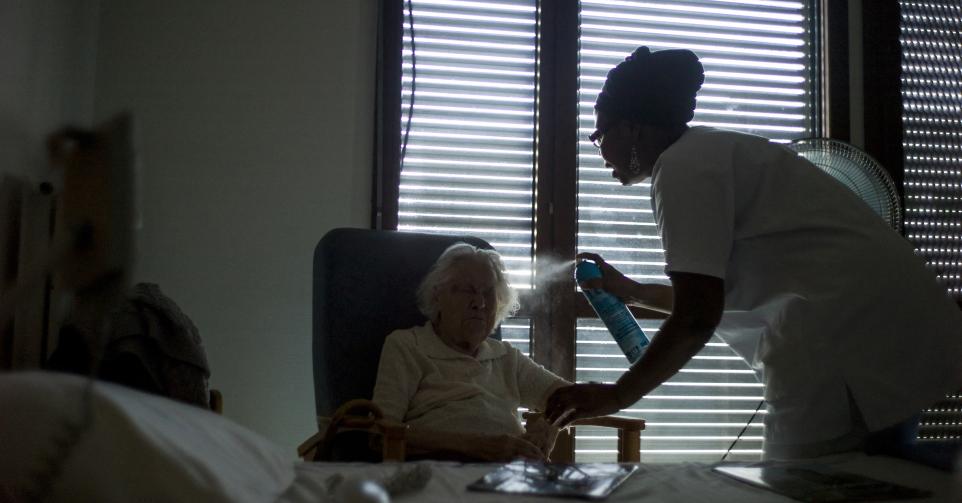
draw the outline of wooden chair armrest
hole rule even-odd
[[[626,431],[640,431],[645,429],[645,419],[639,419],[616,416],[600,416],[600,417],[577,419],[570,424],[573,426],[597,426],[615,428]]]
[[[636,463],[640,461],[640,432],[645,429],[645,420],[639,419],[615,416],[602,416],[591,418],[584,418],[573,421],[567,426],[595,426],[615,428],[618,430],[618,462],[625,462]],[[562,462],[573,462],[573,431],[562,431],[555,449],[552,454],[552,458]],[[539,412],[527,411],[521,415],[526,420],[543,415]]]
[[[297,448],[297,453],[299,457],[307,461],[311,460],[308,455],[309,453],[313,453],[314,451],[323,440],[325,432],[319,431],[311,436],[300,444]],[[310,456],[311,459],[314,456]]]
[[[640,462],[640,432],[645,429],[645,421],[641,419],[628,418],[615,416],[601,416],[603,417],[585,418],[572,421],[571,426],[596,426],[616,428],[618,431],[618,452],[617,461],[624,463],[636,463]]]
[[[298,456],[307,461],[317,460],[318,455],[323,448],[325,441],[333,441],[333,435],[340,431],[361,431],[383,436],[382,454],[385,461],[404,461],[405,452],[405,438],[408,425],[403,423],[384,418],[376,405],[367,400],[352,400],[341,406],[331,418],[322,417],[318,419],[319,425],[326,422],[327,427],[310,437],[297,447]],[[353,415],[353,411],[362,411],[365,415]]]
[[[578,419],[569,423],[569,426],[597,426],[621,429],[628,431],[640,431],[645,429],[645,420],[618,416],[598,416],[600,417]],[[537,417],[544,414],[540,412],[530,411],[526,411],[521,415],[525,420]]]
[[[374,433],[384,434],[388,432],[397,432],[408,428],[407,424],[398,422],[388,419],[378,419],[372,420],[368,418],[355,416],[346,416],[341,422],[341,430],[365,430]]]

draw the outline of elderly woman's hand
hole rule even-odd
[[[475,446],[471,446],[473,453],[481,459],[486,461],[501,462],[522,458],[544,461],[546,457],[536,445],[522,438],[510,435],[505,434],[501,435],[485,435]]]
[[[561,429],[548,422],[543,414],[537,414],[527,418],[525,426],[525,434],[521,437],[529,441],[538,447],[548,461],[550,461],[550,455],[554,447],[557,437]]]

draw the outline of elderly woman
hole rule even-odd
[[[550,450],[557,430],[545,431],[545,422],[526,431],[518,419],[517,408],[521,406],[544,411],[546,399],[554,390],[568,383],[536,363],[506,342],[488,338],[494,329],[518,308],[517,294],[508,284],[501,259],[497,252],[459,243],[447,249],[430,270],[418,290],[419,307],[429,321],[424,325],[396,331],[387,337],[382,353],[373,398],[386,417],[409,424],[406,449],[414,456],[500,461],[521,457],[543,459]]]

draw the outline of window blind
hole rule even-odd
[[[405,25],[402,60],[402,138],[407,124],[410,99],[413,107],[399,187],[398,230],[447,234],[469,234],[486,240],[502,254],[513,286],[522,289],[530,288],[532,280],[536,54],[536,2],[532,0],[499,2],[458,0],[413,0],[410,5],[413,16],[414,55],[412,59],[411,17],[405,0]]]
[[[902,47],[901,88],[903,108],[904,193],[906,211],[904,228],[906,235],[953,298],[962,301],[962,162],[962,37],[962,4],[957,1],[930,1],[922,2],[900,1],[900,42]],[[920,439],[930,441],[947,440],[962,441],[962,394],[947,396],[945,401],[923,412]]]
[[[594,130],[593,105],[609,70],[642,44],[655,50],[685,48],[695,51],[705,68],[705,82],[699,94],[693,125],[709,125],[757,134],[781,142],[811,135],[812,100],[811,25],[808,1],[624,1],[582,0],[580,17],[579,86],[578,250],[599,253],[634,280],[666,283],[664,256],[651,211],[648,183],[622,188],[586,137]],[[755,411],[763,395],[763,388],[747,365],[722,340],[715,338],[680,373],[623,413],[647,419],[647,429],[642,432],[642,459],[651,462],[688,461],[715,461],[721,457]],[[627,361],[598,320],[578,320],[576,348],[577,380],[612,382],[628,368]],[[579,461],[615,460],[616,436],[605,429],[577,428],[576,456]],[[728,457],[733,460],[759,459],[761,452],[763,407]],[[641,323],[649,337],[656,334],[660,321],[646,320]]]

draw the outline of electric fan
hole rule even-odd
[[[881,165],[871,156],[854,146],[841,141],[823,138],[808,138],[793,141],[789,146],[799,154],[853,191],[895,230],[901,232],[902,218],[900,199],[895,183]]]

